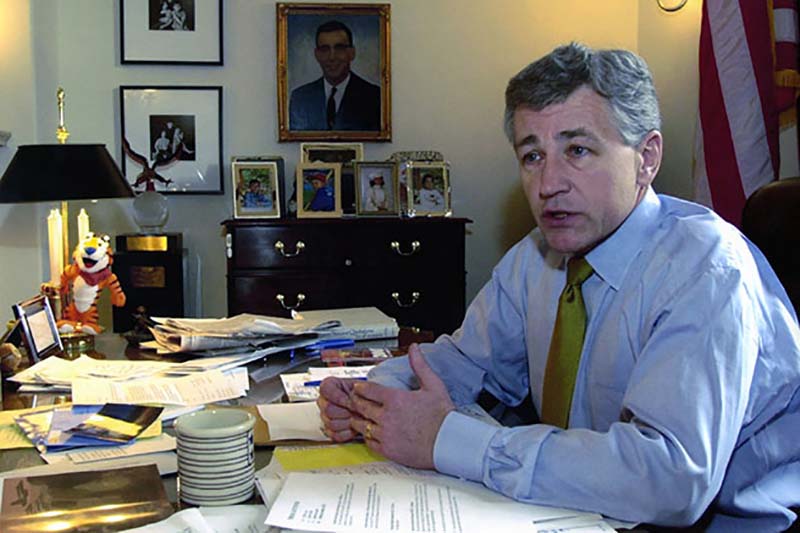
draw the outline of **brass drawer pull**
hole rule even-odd
[[[276,299],[285,310],[291,310],[298,309],[301,305],[305,299],[305,295],[302,293],[298,293],[296,297],[296,304],[293,306],[285,304],[285,296],[280,293],[276,295]]]
[[[275,243],[274,247],[282,256],[287,257],[294,257],[299,255],[304,251],[305,245],[303,241],[297,241],[294,252],[286,252],[284,243],[279,240]]]
[[[413,291],[411,294],[411,303],[403,303],[400,299],[400,293],[396,292],[391,293],[391,297],[395,302],[397,306],[403,308],[407,308],[411,307],[415,305],[419,299],[421,294],[417,291]]]
[[[397,241],[391,241],[390,245],[392,249],[398,254],[402,256],[408,256],[412,255],[417,252],[421,248],[421,243],[417,240],[411,241],[411,250],[407,252],[403,252],[400,248],[400,243]]]

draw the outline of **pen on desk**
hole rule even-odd
[[[322,380],[311,380],[313,381],[308,381],[304,382],[304,386],[318,386],[321,384]],[[353,378],[346,378],[349,379],[353,379],[361,381],[365,381],[368,379],[365,377],[357,377]]]

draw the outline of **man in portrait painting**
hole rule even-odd
[[[321,24],[316,31],[314,55],[322,71],[322,76],[316,80],[294,89],[291,93],[289,109],[291,130],[334,130],[379,131],[381,127],[381,87],[367,81],[351,70],[351,64],[357,55],[351,30],[343,22],[332,20]]]

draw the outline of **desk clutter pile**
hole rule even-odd
[[[44,531],[259,532],[291,530],[316,531],[580,531],[614,531],[600,515],[517,503],[478,485],[430,472],[416,471],[388,461],[360,442],[333,445],[322,431],[316,400],[320,381],[330,375],[362,379],[373,366],[394,354],[386,348],[352,348],[356,338],[390,338],[396,343],[397,323],[372,307],[358,309],[305,312],[294,320],[246,315],[221,320],[161,319],[152,323],[156,351],[185,361],[141,360],[101,360],[83,355],[73,361],[50,357],[12,377],[23,391],[71,392],[72,402],[15,411],[0,411],[0,449],[35,448],[47,464],[0,473],[0,531]],[[179,416],[210,408],[246,410],[256,418],[252,436],[255,446],[275,447],[269,465],[250,475],[255,496],[239,500],[258,503],[175,509],[168,499],[160,476],[170,476],[180,470],[175,438],[165,429]],[[250,392],[250,381],[258,383],[259,395]]]

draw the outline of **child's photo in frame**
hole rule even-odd
[[[449,180],[447,167],[446,163],[408,163],[407,168],[409,193],[408,197],[409,205],[409,215],[433,215],[446,216],[450,214],[449,191]]]
[[[302,163],[297,166],[296,179],[296,188],[298,192],[297,213],[298,218],[317,217],[342,217],[341,196],[341,163]]]
[[[279,218],[281,214],[278,162],[272,161],[245,161],[233,160],[232,165],[232,170],[234,198],[234,218]]]
[[[357,215],[376,216],[390,216],[399,214],[399,208],[396,169],[395,163],[377,162],[364,162],[356,164],[356,190],[357,198],[356,211]]]

